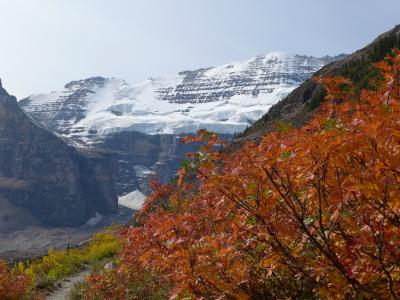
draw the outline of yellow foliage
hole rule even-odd
[[[49,250],[48,255],[36,261],[32,262],[26,267],[22,264],[19,264],[16,268],[31,276],[36,284],[44,284],[53,282],[59,279],[75,273],[85,268],[86,265],[91,264],[116,255],[120,248],[120,241],[113,232],[102,232],[95,235],[88,246],[82,248],[72,249],[68,249],[64,251],[59,251],[52,249]]]

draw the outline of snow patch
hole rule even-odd
[[[136,190],[132,192],[120,197],[118,197],[118,204],[121,206],[126,207],[133,210],[140,210],[145,202],[146,196],[138,190]]]

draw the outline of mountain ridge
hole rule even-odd
[[[174,76],[154,78],[131,86],[123,80],[115,78],[93,77],[68,83],[63,91],[33,95],[19,101],[20,107],[33,119],[46,128],[62,135],[68,139],[83,144],[92,143],[103,136],[113,132],[133,130],[148,134],[179,134],[192,133],[203,127],[216,132],[230,134],[241,131],[249,126],[266,112],[270,106],[283,97],[309,77],[322,66],[343,56],[317,58],[310,56],[294,55],[278,51],[262,55],[245,60],[214,67],[181,72]]]

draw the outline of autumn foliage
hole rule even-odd
[[[0,260],[0,299],[9,300],[31,299],[30,295],[31,281],[29,277],[21,271],[15,270],[11,270],[9,266],[4,262]]]
[[[120,268],[116,271],[93,275],[87,298],[126,299],[163,299],[167,298],[190,299],[200,298],[209,299],[398,299],[400,295],[400,51],[395,51],[385,60],[375,66],[383,74],[372,90],[353,93],[352,82],[343,78],[322,78],[328,93],[319,115],[307,125],[299,129],[283,126],[280,130],[267,134],[260,143],[247,143],[238,150],[231,149],[213,134],[201,130],[198,137],[188,137],[185,141],[206,141],[200,152],[190,154],[190,161],[180,171],[176,185],[157,186],[137,218],[137,225],[125,232],[126,242],[120,254]]]

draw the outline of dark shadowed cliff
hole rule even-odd
[[[15,229],[27,225],[39,223],[43,225],[62,226],[77,226],[82,224],[97,212],[104,214],[115,212],[117,208],[117,200],[112,177],[113,165],[108,158],[96,153],[81,153],[50,132],[35,125],[18,106],[16,99],[8,94],[2,87],[0,82],[0,196],[2,203],[2,207],[7,208],[0,215],[0,231]],[[20,222],[21,218],[27,222]],[[28,217],[19,218],[23,215]]]

